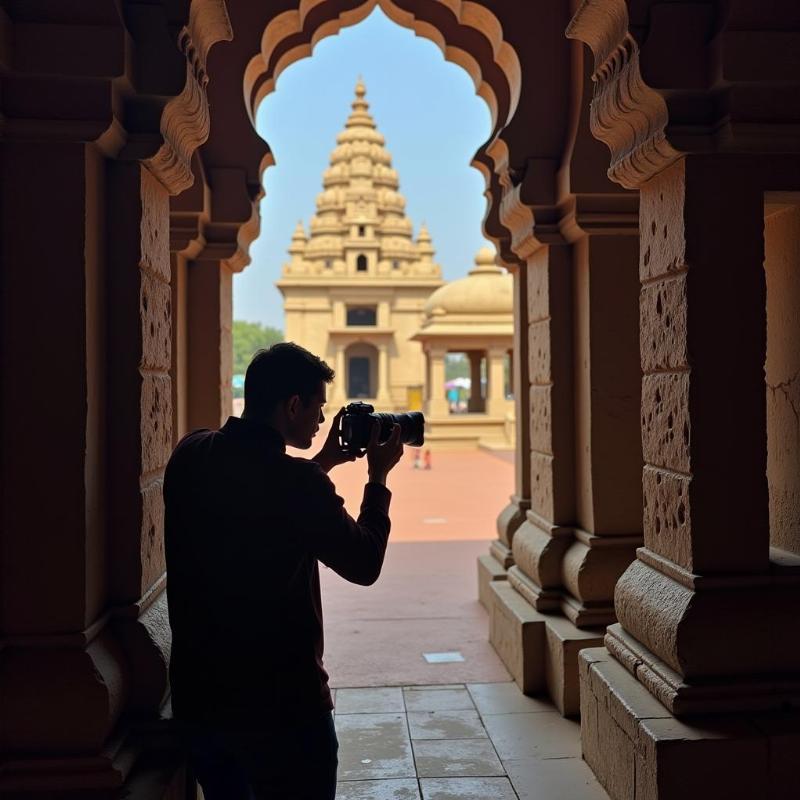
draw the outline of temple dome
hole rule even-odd
[[[448,315],[513,315],[513,276],[497,265],[494,252],[489,247],[483,247],[477,253],[475,259],[475,267],[463,278],[450,282],[433,292],[426,302],[424,310],[426,318]]]

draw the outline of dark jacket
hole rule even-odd
[[[375,581],[381,569],[390,527],[388,512],[391,493],[382,485],[367,483],[358,522],[348,516],[332,482],[315,462],[288,456],[281,434],[266,425],[231,417],[219,431],[198,430],[181,439],[168,464],[165,478],[167,587],[173,640],[170,669],[174,715],[181,720],[214,724],[261,725],[265,715],[303,718],[332,708],[327,675],[323,667],[323,631],[318,559],[351,582],[367,585]]]

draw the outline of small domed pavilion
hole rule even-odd
[[[476,255],[475,266],[465,277],[448,283],[432,293],[425,304],[423,324],[413,338],[422,343],[426,361],[426,441],[434,448],[474,447],[480,445],[496,449],[512,449],[514,441],[514,409],[511,391],[510,353],[513,346],[513,277],[496,264],[495,252],[485,246]],[[448,400],[445,376],[445,358],[448,353],[465,353],[470,363],[469,398],[465,409],[461,410]]]

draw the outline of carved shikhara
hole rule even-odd
[[[611,152],[611,164],[608,171],[609,178],[627,188],[637,188],[680,157],[680,153],[667,141],[666,130],[669,120],[668,108],[663,97],[645,83],[641,74],[639,45],[628,30],[628,14],[625,0],[584,0],[567,28],[566,36],[585,42],[591,49],[595,58],[595,69],[592,77],[595,84],[591,109],[591,128],[593,135],[607,145]]]
[[[206,57],[211,46],[218,41],[231,41],[233,34],[224,0],[193,0],[188,24],[182,28],[178,37],[178,46],[186,59],[186,78],[183,91],[166,104],[162,112],[160,127],[163,143],[152,157],[145,159],[143,163],[171,194],[178,194],[191,186],[194,180],[190,162],[194,151],[207,140],[210,130],[210,116],[206,88],[209,79],[206,70]]]

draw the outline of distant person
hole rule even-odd
[[[165,487],[169,615],[173,638],[170,672],[174,717],[184,725],[190,763],[207,800],[273,799],[287,800],[330,800],[335,797],[338,745],[331,712],[332,702],[323,661],[323,631],[318,560],[355,584],[371,585],[380,575],[390,528],[387,475],[403,454],[398,425],[384,444],[378,442],[379,428],[376,424],[366,451],[368,477],[358,520],[351,519],[326,472],[356,456],[339,446],[336,432],[343,409],[334,417],[332,429],[318,454],[311,461],[286,455],[286,445],[308,450],[324,418],[322,411],[334,372],[319,358],[293,343],[282,343],[256,353],[246,373],[243,417],[230,417],[220,430],[198,430],[181,439],[166,468]]]
[[[422,469],[422,464],[421,451],[417,448],[413,461],[413,469]]]
[[[432,467],[431,450],[426,448],[423,459],[424,463],[424,469],[429,471]]]

